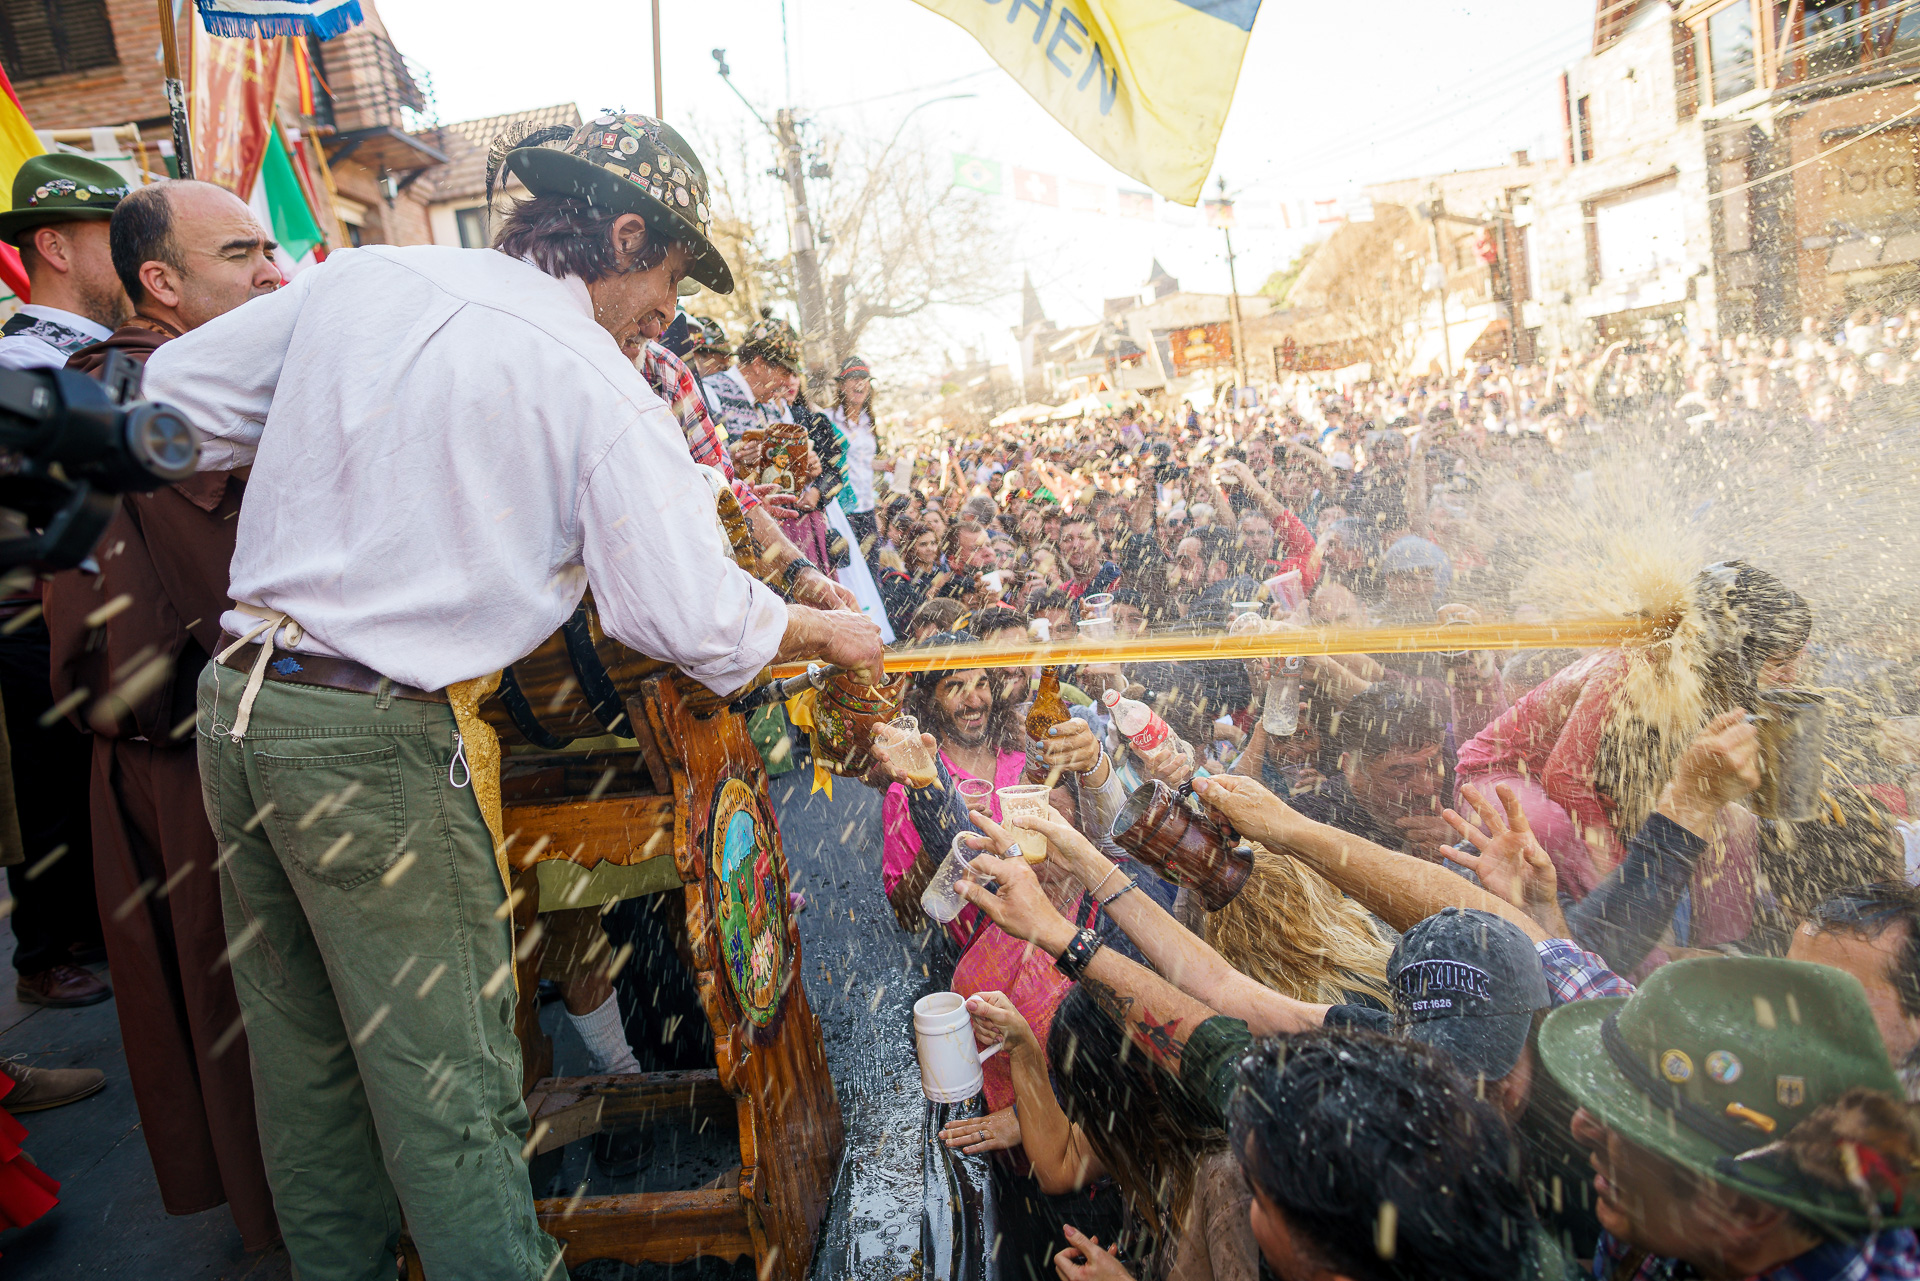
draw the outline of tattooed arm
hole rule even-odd
[[[1104,946],[1095,954],[1081,982],[1099,1006],[1160,1066],[1178,1078],[1186,1041],[1198,1025],[1216,1014],[1213,1009],[1185,994],[1157,974]],[[1079,931],[1052,907],[1031,868],[1022,860],[1001,859],[983,853],[976,857],[971,867],[999,882],[998,893],[991,893],[972,881],[961,881],[960,892],[1004,929],[1031,942],[1057,959]]]

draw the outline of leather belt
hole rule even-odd
[[[270,681],[299,684],[373,695],[381,694],[383,683],[392,697],[445,704],[449,701],[445,691],[428,691],[386,678],[369,667],[347,659],[282,651],[266,665],[265,678]],[[222,665],[243,672],[251,670],[261,647],[258,643],[239,647],[221,660]],[[238,638],[223,632],[221,648],[232,645]]]

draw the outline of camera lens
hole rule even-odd
[[[128,412],[126,428],[128,449],[135,460],[154,476],[170,482],[184,480],[194,474],[199,454],[199,432],[180,412],[163,405],[142,405]]]

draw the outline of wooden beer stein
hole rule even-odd
[[[1110,833],[1116,844],[1162,876],[1199,894],[1207,911],[1218,911],[1234,898],[1245,885],[1253,865],[1252,851],[1229,824],[1194,801],[1190,783],[1176,791],[1156,779],[1133,791]]]
[[[861,777],[873,766],[872,743],[874,725],[889,722],[896,716],[909,678],[905,673],[879,685],[869,685],[860,673],[842,672],[828,678],[819,689],[814,712],[813,752],[816,762],[833,774],[848,777]]]

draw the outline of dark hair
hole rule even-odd
[[[1341,750],[1369,757],[1393,750],[1419,750],[1446,740],[1451,709],[1421,681],[1403,683],[1390,680],[1377,683],[1354,697],[1339,715],[1335,738]]]
[[[1067,1117],[1078,1126],[1101,1162],[1112,1175],[1135,1214],[1159,1231],[1179,1231],[1190,1196],[1196,1163],[1209,1149],[1224,1147],[1226,1134],[1195,1108],[1181,1089],[1164,1087],[1173,1084],[1113,1019],[1103,1012],[1082,984],[1073,984],[1055,1011],[1046,1045],[1049,1071]]]
[[[1096,524],[1092,507],[1087,507],[1063,516],[1061,526],[1063,532],[1067,525],[1080,524]]]
[[[1052,609],[1072,609],[1074,599],[1062,588],[1055,587],[1044,590],[1029,601],[1029,608],[1032,613],[1037,614]]]
[[[611,232],[612,224],[626,212],[577,197],[537,196],[517,202],[502,223],[494,248],[514,258],[530,258],[542,271],[557,278],[576,276],[588,284],[616,275],[653,269],[663,262],[674,242],[658,234],[652,222],[647,224],[648,238],[625,273],[620,270]]]
[[[953,521],[947,527],[942,552],[951,558],[959,550],[959,536],[963,533],[978,533],[991,540],[991,536],[985,525],[975,520],[963,517]]]
[[[1790,657],[1808,644],[1814,619],[1807,601],[1768,572],[1739,560],[1726,563],[1737,571],[1722,600],[1740,638],[1737,649],[1716,650],[1705,655],[1703,675],[1709,690],[1710,711],[1716,714],[1737,707],[1753,708],[1759,667],[1769,660]]]
[[[1524,1275],[1535,1223],[1527,1198],[1514,1172],[1521,1165],[1515,1139],[1499,1113],[1449,1068],[1439,1052],[1412,1042],[1357,1032],[1317,1032],[1260,1044],[1240,1065],[1240,1085],[1229,1108],[1232,1144],[1252,1188],[1283,1214],[1294,1246],[1324,1269],[1362,1281],[1447,1281]]]
[[[1769,820],[1761,822],[1757,860],[1771,892],[1787,909],[1804,911],[1855,884],[1900,880],[1906,871],[1902,843],[1889,810],[1872,796],[1854,787],[1838,783],[1820,793],[1816,816],[1802,821]]]
[[[1814,906],[1807,918],[1807,924],[1821,933],[1844,933],[1865,939],[1877,939],[1896,924],[1906,923],[1909,934],[1897,957],[1889,962],[1887,976],[1896,993],[1902,1013],[1911,1018],[1920,1017],[1920,890],[1901,881],[1879,881],[1848,887]]]
[[[975,638],[984,638],[993,631],[1015,628],[1025,631],[1031,622],[1029,615],[1023,611],[1004,605],[993,605],[976,612],[968,629]]]
[[[964,605],[957,599],[942,597],[928,600],[916,609],[909,620],[908,633],[918,632],[924,625],[932,624],[941,632],[948,631],[966,611]]]
[[[140,279],[140,271],[146,262],[160,261],[175,271],[185,273],[185,264],[172,237],[172,212],[166,183],[155,183],[136,188],[116,206],[109,225],[110,256],[114,270],[130,301],[136,307],[146,300],[146,293]]]

